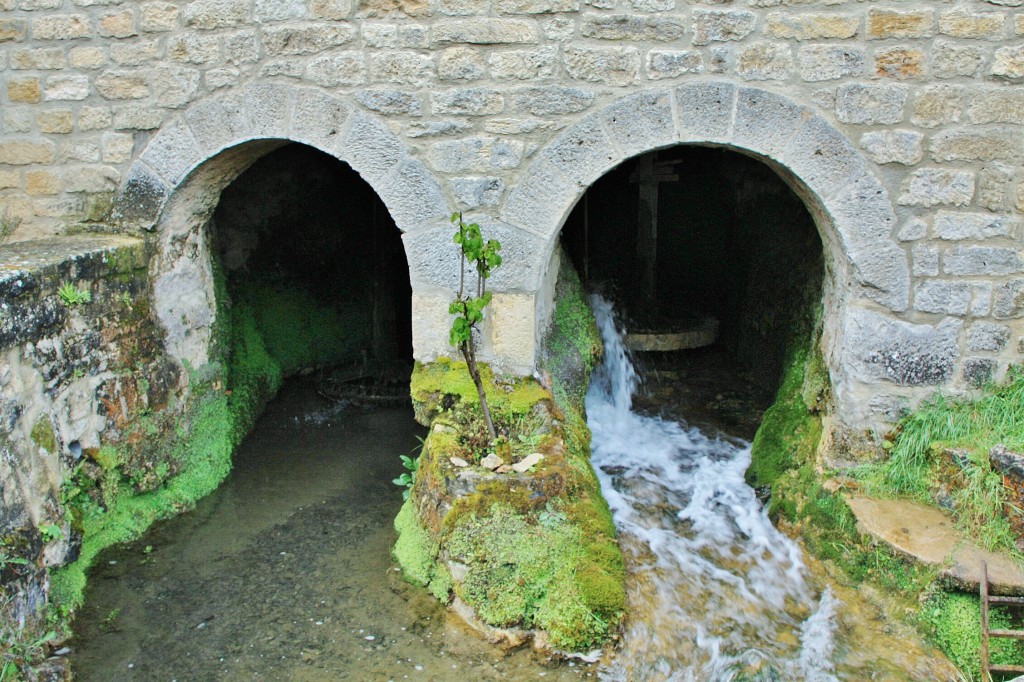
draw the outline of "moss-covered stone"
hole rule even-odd
[[[58,451],[57,439],[51,422],[46,417],[41,417],[34,425],[31,431],[31,438],[36,445],[50,453],[56,454]]]

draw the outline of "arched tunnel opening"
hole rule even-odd
[[[646,398],[671,397],[686,403],[685,412],[751,436],[778,388],[786,358],[797,335],[806,337],[820,310],[825,265],[821,237],[805,204],[773,168],[759,160],[728,149],[682,145],[637,156],[615,168],[592,185],[577,204],[563,228],[563,243],[586,286],[611,298],[623,316],[634,347],[648,373]]]
[[[407,383],[412,361],[411,322],[411,290],[400,232],[374,190],[348,165],[309,146],[292,142],[263,156],[224,189],[212,219],[212,244],[221,272],[225,298],[230,301],[231,330],[229,372],[229,388],[245,390],[253,375],[284,377],[316,374],[321,391],[338,398],[379,399],[391,394],[407,395]]]

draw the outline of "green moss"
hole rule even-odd
[[[104,471],[111,472],[121,464],[121,455],[115,447],[107,445],[99,448],[93,456],[93,459],[97,462]]]
[[[415,507],[412,500],[407,500],[403,505],[394,523],[398,538],[393,549],[393,555],[403,572],[403,577],[411,583],[421,586],[427,586],[435,580],[438,543],[432,534],[420,525],[416,517]],[[444,579],[438,575],[439,581],[435,589],[440,591]],[[450,574],[447,579],[450,583]]]
[[[972,594],[939,592],[932,596],[924,606],[925,621],[931,629],[932,638],[960,669],[971,674],[980,668],[980,599]],[[990,644],[990,659],[993,664],[1018,665],[1024,658],[1024,643],[1005,639],[991,639]],[[1017,627],[1006,614],[998,609],[992,609],[990,613],[990,626],[994,628],[1012,628]]]
[[[447,566],[441,564],[437,564],[433,575],[428,586],[428,590],[435,598],[444,603],[448,602],[454,585],[452,576]]]
[[[34,443],[53,455],[58,453],[58,448],[56,436],[51,422],[45,417],[41,417],[34,425],[31,431],[31,437]]]
[[[465,362],[442,359],[428,364],[416,363],[411,379],[411,393],[419,420],[425,424],[429,423],[440,413],[458,406],[474,409],[479,405],[479,396]],[[489,405],[496,422],[500,419],[508,421],[515,417],[527,415],[539,401],[552,399],[550,393],[530,377],[495,377],[490,366],[480,362],[480,371]]]

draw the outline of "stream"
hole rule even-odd
[[[235,468],[225,484],[188,513],[154,526],[140,541],[105,551],[91,572],[85,603],[76,617],[72,662],[78,681],[293,680],[315,682],[334,680],[511,681],[600,679],[609,682],[957,680],[948,664],[924,647],[913,632],[886,617],[884,596],[835,580],[771,523],[743,476],[751,455],[748,442],[707,426],[637,413],[632,406],[639,379],[616,329],[610,305],[598,298],[592,302],[606,346],[605,364],[595,373],[586,404],[593,435],[593,461],[613,513],[627,562],[628,614],[618,652],[595,666],[541,657],[526,649],[506,655],[479,639],[424,591],[405,584],[392,566],[393,522],[402,497],[391,481],[402,471],[398,455],[415,451],[424,430],[413,422],[411,408],[367,410],[321,400],[307,381],[287,383],[235,455]]]

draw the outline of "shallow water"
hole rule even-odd
[[[79,680],[433,680],[580,680],[594,675],[587,667],[538,659],[528,650],[506,657],[463,628],[426,592],[405,585],[391,568],[390,548],[396,538],[391,524],[401,504],[401,492],[390,482],[402,471],[398,455],[413,451],[422,432],[408,408],[364,412],[356,408],[340,410],[321,401],[307,385],[291,384],[282,391],[236,454],[235,470],[223,486],[188,513],[156,526],[140,541],[104,553],[91,573],[85,604],[78,615],[72,662]]]

